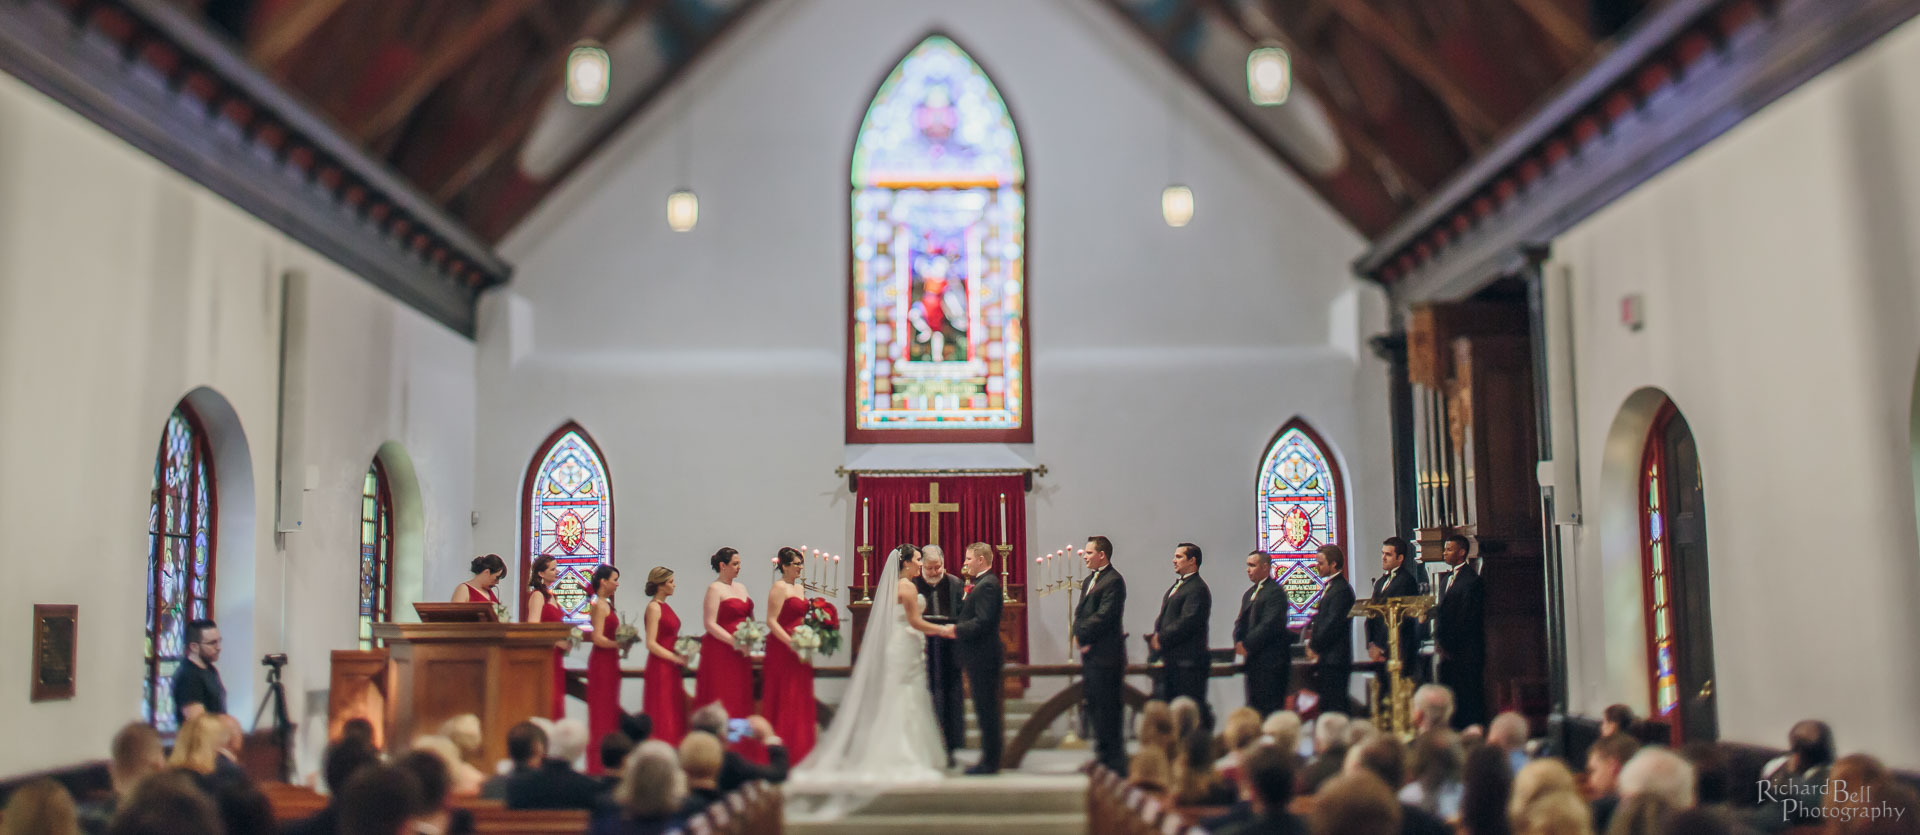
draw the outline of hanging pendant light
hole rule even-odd
[[[1277,46],[1265,46],[1252,50],[1249,54],[1247,64],[1247,80],[1250,99],[1254,104],[1262,106],[1276,106],[1284,103],[1289,96],[1292,79],[1289,54],[1284,48]]]
[[[1161,203],[1164,220],[1170,227],[1179,228],[1188,225],[1194,214],[1195,203],[1192,189],[1183,185],[1169,185],[1163,191]]]
[[[607,51],[596,42],[588,40],[576,44],[569,53],[566,68],[566,95],[570,103],[582,106],[598,106],[606,100],[610,89],[611,63]]]
[[[687,189],[673,191],[667,198],[666,211],[669,227],[675,232],[687,232],[694,228],[697,223],[699,210],[697,194]]]

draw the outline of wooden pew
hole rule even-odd
[[[783,835],[783,797],[778,788],[761,781],[745,785],[688,822],[682,828],[691,835]],[[582,810],[508,810],[497,800],[466,798],[455,800],[455,805],[473,814],[476,835],[579,835],[588,829],[590,814]],[[327,798],[308,788],[281,783],[261,783],[260,787],[273,809],[276,821],[286,823],[307,819],[327,806]]]

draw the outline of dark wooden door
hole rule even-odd
[[[1717,740],[1717,716],[1710,604],[1708,544],[1703,481],[1696,444],[1685,418],[1669,406],[1670,413],[1660,436],[1669,475],[1664,484],[1665,507],[1669,508],[1669,539],[1672,555],[1673,622],[1676,654],[1674,670],[1678,683],[1679,742]]]

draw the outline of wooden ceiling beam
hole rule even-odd
[[[1514,4],[1537,24],[1547,35],[1565,67],[1581,67],[1593,53],[1596,43],[1585,23],[1565,11],[1556,0],[1511,0]]]
[[[1499,134],[1503,126],[1482,108],[1479,104],[1425,48],[1417,44],[1366,0],[1329,0],[1333,13],[1381,50],[1437,97],[1450,116],[1460,126],[1462,135],[1476,152],[1486,141]]]
[[[402,122],[432,91],[517,22],[543,0],[493,0],[476,16],[455,32],[440,39],[417,67],[409,72],[405,82],[378,109],[351,127],[352,132],[364,142],[382,136]]]
[[[346,0],[306,0],[292,4],[287,10],[266,23],[262,31],[253,39],[248,51],[250,60],[260,68],[272,72],[315,32],[345,5]]]

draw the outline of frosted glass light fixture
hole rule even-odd
[[[594,41],[582,41],[574,46],[568,56],[566,70],[566,96],[571,104],[583,106],[598,106],[605,101],[610,89],[611,64],[607,51]]]
[[[698,198],[692,190],[682,189],[670,194],[667,199],[666,211],[669,227],[675,232],[687,232],[694,228],[698,219]]]
[[[1284,103],[1289,96],[1292,79],[1289,55],[1284,48],[1277,46],[1267,46],[1254,49],[1249,54],[1247,64],[1247,80],[1250,99],[1254,104],[1264,106],[1276,106]]]
[[[1164,220],[1170,227],[1179,228],[1188,225],[1193,216],[1195,205],[1192,190],[1185,185],[1170,185],[1163,190],[1161,203]]]

